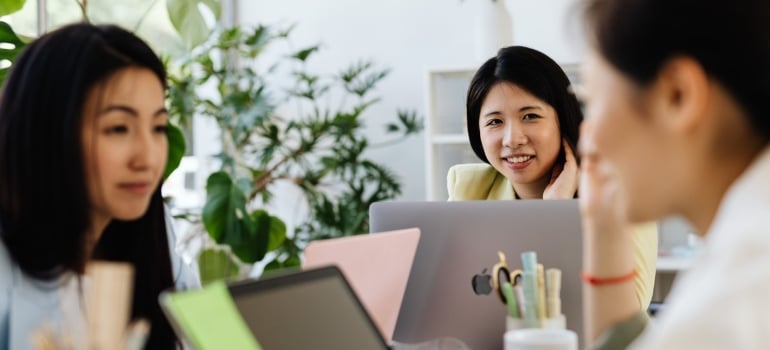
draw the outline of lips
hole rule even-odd
[[[123,190],[134,194],[138,194],[142,195],[145,194],[150,193],[153,189],[150,182],[128,182],[126,183],[121,183],[117,186]]]
[[[530,165],[536,157],[533,155],[517,154],[502,158],[503,161],[506,166],[514,170],[518,170],[523,169]]]

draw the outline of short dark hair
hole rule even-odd
[[[698,61],[708,75],[723,86],[744,110],[752,125],[766,138],[770,138],[770,117],[770,52],[770,1],[738,0],[730,2],[711,0],[587,0],[585,4],[585,17],[589,34],[596,48],[609,63],[637,84],[642,86],[653,81],[666,61],[676,56],[686,56]]]
[[[553,107],[557,114],[561,134],[567,141],[571,148],[575,151],[579,136],[579,126],[583,118],[579,103],[570,89],[570,81],[560,66],[548,56],[541,52],[524,46],[511,46],[499,50],[498,54],[487,61],[479,68],[472,79],[468,90],[466,106],[467,130],[471,147],[478,158],[485,162],[489,162],[484,152],[480,137],[479,121],[481,108],[484,100],[492,87],[501,82],[506,82],[514,84],[530,93]]]
[[[85,101],[90,91],[106,81],[118,71],[128,67],[139,67],[151,70],[165,87],[166,75],[163,64],[148,45],[133,34],[116,26],[102,26],[81,23],[66,26],[46,34],[26,46],[10,70],[0,98],[0,235],[14,261],[25,274],[37,279],[51,280],[68,271],[82,273],[89,258],[86,248],[91,213],[81,137]],[[112,221],[102,235],[94,253],[98,258],[127,261],[133,264],[135,271],[133,317],[148,317],[153,325],[148,345],[152,348],[169,348],[174,346],[175,338],[160,311],[157,301],[159,292],[173,286],[169,248],[164,221],[164,210],[159,186],[155,191],[149,209],[142,218],[130,222]]]

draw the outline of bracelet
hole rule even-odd
[[[581,272],[581,277],[583,281],[591,285],[598,286],[602,285],[615,284],[625,282],[631,280],[636,277],[638,272],[637,272],[636,268],[629,273],[625,275],[618,276],[605,278],[601,278],[590,275],[585,272]]]

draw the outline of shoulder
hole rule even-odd
[[[485,199],[499,174],[493,167],[487,164],[479,163],[461,164],[452,166],[449,170],[447,176],[447,188],[450,200],[474,200]]]
[[[11,292],[13,284],[13,264],[4,242],[0,239],[0,349],[3,349],[7,348],[9,339],[9,319],[11,300]]]
[[[0,239],[0,294],[9,287],[12,281],[13,275],[13,267],[15,266],[6,247],[4,242]]]
[[[197,270],[197,265],[193,262],[187,264],[177,249],[177,237],[173,222],[173,218],[170,214],[169,207],[164,207],[166,228],[169,250],[169,255],[171,259],[172,271],[175,287],[178,290],[183,290],[199,288],[201,285]]]

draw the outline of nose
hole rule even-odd
[[[507,123],[504,128],[503,143],[503,147],[514,148],[525,144],[529,141],[523,130],[517,123]]]
[[[167,139],[165,135],[159,135],[153,130],[144,130],[146,131],[136,133],[133,144],[133,154],[131,164],[132,168],[139,171],[150,170],[157,170],[165,166],[167,155]]]

